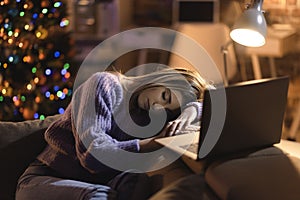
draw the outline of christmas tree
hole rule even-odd
[[[47,116],[59,113],[63,113],[70,100],[72,92],[72,83],[73,73],[71,70],[71,58],[73,53],[72,42],[68,29],[69,21],[67,17],[67,7],[66,2],[59,0],[0,0],[0,120],[7,121],[19,121],[29,119],[43,119]]]

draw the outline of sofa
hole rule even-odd
[[[44,120],[30,120],[22,122],[0,122],[0,157],[1,161],[0,170],[1,175],[0,190],[0,199],[15,199],[14,196],[16,185],[18,178],[24,171],[27,167],[35,158],[38,153],[41,152],[46,145],[46,142],[43,137],[43,133],[49,125],[51,123],[59,117],[58,115],[54,116],[48,117]]]
[[[190,160],[184,156],[165,168],[149,173],[152,181],[154,194],[149,198],[152,200],[165,200],[188,199],[218,200],[222,199],[231,200],[275,199],[300,200],[300,152],[298,157],[290,151],[289,146],[294,145],[296,150],[300,151],[300,144],[285,142],[283,146],[281,144],[245,153],[239,153],[216,159],[203,161],[196,161]],[[43,134],[46,129],[52,122],[61,116],[58,115],[47,117],[44,121],[36,120],[29,120],[21,122],[0,122],[0,156],[1,162],[0,200],[6,200],[15,199],[14,195],[18,178],[26,168],[34,159],[38,153],[42,151],[46,144]]]

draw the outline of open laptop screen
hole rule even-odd
[[[289,77],[277,77],[248,81],[231,85],[225,88],[226,98],[226,103],[225,122],[218,111],[222,102],[219,100],[221,96],[222,88],[214,90],[206,91],[205,90],[201,126],[199,159],[209,156],[212,157],[240,152],[247,150],[262,148],[280,142],[284,115],[286,107],[289,82]],[[223,127],[219,129],[216,128],[219,123],[223,123]]]

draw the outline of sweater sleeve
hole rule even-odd
[[[98,156],[105,155],[116,152],[120,149],[136,152],[139,150],[138,140],[117,141],[117,140],[111,137],[110,133],[112,126],[112,121],[114,110],[116,110],[120,104],[123,97],[122,88],[117,77],[108,73],[103,72],[101,73],[96,73],[75,91],[72,101],[72,125],[76,148],[77,156],[82,166],[92,172],[96,173],[102,170],[104,165],[98,160]]]
[[[195,120],[193,121],[198,121],[200,120],[202,115],[203,103],[201,102],[191,102],[187,104],[186,107],[193,106],[195,107],[197,111],[197,115]]]

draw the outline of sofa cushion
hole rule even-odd
[[[207,199],[212,200],[216,200],[217,198],[205,183],[203,175],[195,174],[191,175],[189,175],[180,179],[179,179],[161,190],[155,194],[149,199],[152,200],[182,200],[186,199],[191,200]]]
[[[254,200],[252,199],[261,200],[270,199],[274,200],[279,199],[286,199],[293,200],[300,199],[300,192],[299,188],[300,182],[300,159],[286,154],[276,147],[271,147],[249,154],[248,156],[222,161],[216,162],[209,166],[205,174],[205,179],[207,183],[216,193],[221,199],[232,200]]]
[[[53,115],[55,116],[50,116],[45,118],[45,120],[30,120],[19,122],[7,122],[1,121],[0,124],[0,148],[5,146],[26,136],[31,134],[32,133],[41,129],[47,128],[51,123],[60,117],[60,115]]]

